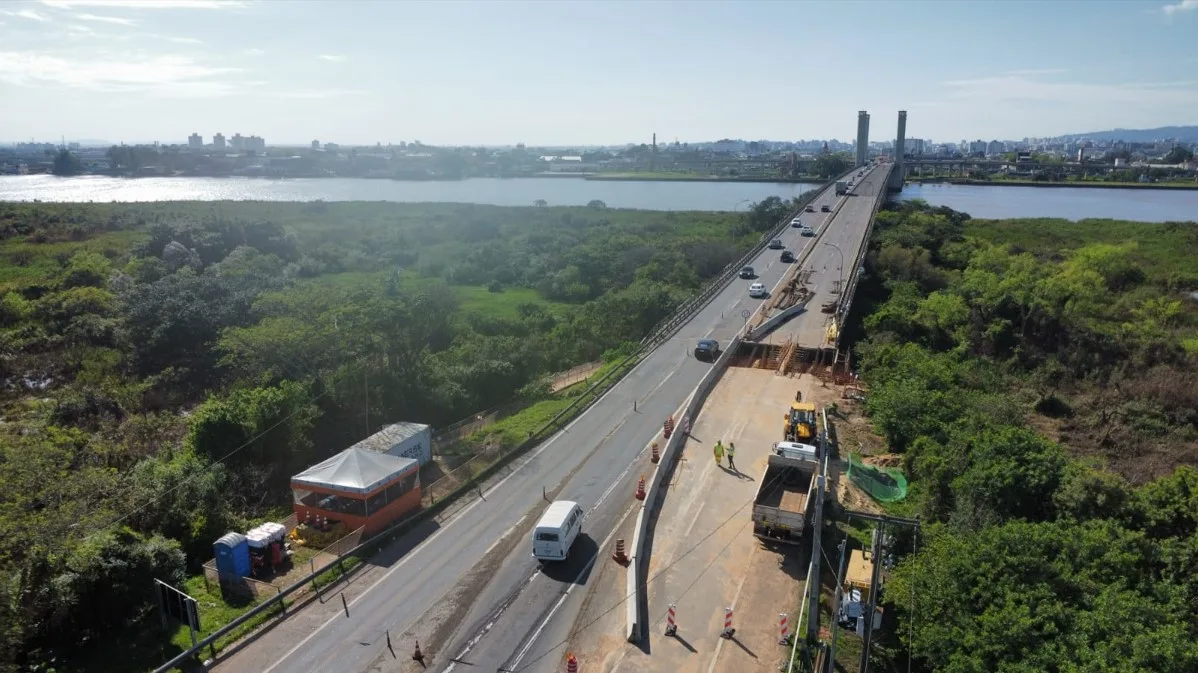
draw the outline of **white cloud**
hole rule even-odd
[[[202,40],[196,38],[171,36],[154,36],[167,41],[183,44],[203,44]]]
[[[323,60],[333,62],[343,62],[347,60],[347,57],[343,55],[322,54],[317,57]]]
[[[75,19],[87,21],[109,23],[127,26],[135,25],[136,21],[131,19],[118,17],[103,16],[86,13],[74,15]]]
[[[124,60],[89,59],[74,61],[51,55],[25,52],[0,52],[0,80],[11,84],[30,86],[48,85],[97,91],[139,91],[165,96],[214,96],[232,93],[235,87],[225,76],[240,71],[235,68],[219,68],[202,65],[189,58],[180,56],[155,56],[133,55]]]
[[[1004,72],[1003,75],[1008,76],[1031,76],[1053,74],[1062,74],[1068,72],[1066,69],[1060,68],[1051,68],[1047,69],[1037,69],[1015,70]]]
[[[141,9],[215,9],[239,7],[243,7],[247,4],[240,0],[40,0],[43,5],[57,8],[94,7]]]
[[[285,98],[306,99],[315,99],[361,95],[365,95],[367,91],[352,89],[330,89],[326,90],[300,90],[280,92],[273,95]]]
[[[1040,81],[1028,76],[1005,74],[999,76],[944,82],[950,89],[948,97],[952,99],[985,101],[992,105],[1002,101],[1009,101],[1103,105],[1118,104],[1134,104],[1140,106],[1198,105],[1198,89],[1193,88],[1194,83],[1187,81],[1161,82],[1140,82],[1109,84],[1095,84],[1079,82]]]
[[[260,56],[266,54],[265,50],[258,48],[251,48],[243,51],[243,54],[249,56]]]
[[[25,9],[18,11],[0,10],[0,14],[13,17],[18,17],[41,22],[45,22],[49,21],[49,17],[38,13],[32,10]]]
[[[1198,10],[1198,0],[1181,0],[1174,4],[1166,5],[1161,8],[1165,14],[1170,15],[1182,12]]]

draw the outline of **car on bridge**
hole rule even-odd
[[[808,204],[805,209],[805,212],[815,212],[814,206],[810,204]]]
[[[831,212],[831,207],[826,204],[821,207],[821,211],[824,212]]]
[[[743,266],[739,273],[740,278],[745,279],[750,279],[755,277],[756,275],[754,268],[751,266]]]
[[[800,235],[804,237],[814,237],[815,233],[813,229],[805,226],[800,230]]]
[[[753,298],[763,298],[767,296],[767,291],[763,283],[757,282],[751,285],[749,289],[749,296]]]
[[[707,361],[714,361],[719,358],[721,352],[719,342],[713,339],[700,339],[694,350],[694,356],[696,360]]]
[[[796,217],[791,222],[791,227],[796,228],[802,227],[802,223],[800,218]]]
[[[775,250],[782,249],[784,246],[781,240],[776,238],[771,240],[768,247]]]
[[[793,252],[789,250],[784,250],[781,254],[780,261],[783,263],[792,263],[796,260]]]

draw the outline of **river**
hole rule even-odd
[[[473,179],[458,181],[415,182],[346,178],[298,179],[275,180],[256,178],[117,178],[97,176],[62,178],[46,175],[0,176],[0,201],[108,202],[197,200],[330,201],[461,202],[500,205],[531,205],[540,198],[550,205],[583,205],[596,198],[611,207],[659,210],[738,210],[772,195],[790,198],[816,186],[807,183],[589,181],[569,178]],[[923,198],[933,205],[945,205],[978,218],[1053,217],[1070,219],[1107,218],[1155,222],[1194,220],[1198,215],[1198,190],[1140,190],[931,184],[905,186],[901,199]]]

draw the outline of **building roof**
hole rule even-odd
[[[872,577],[873,564],[867,559],[864,550],[854,548],[851,552],[846,574],[846,583],[850,586],[854,587],[869,588]]]
[[[394,456],[357,447],[351,447],[292,477],[292,486],[311,486],[359,494],[370,493],[418,469],[419,463],[414,459]]]
[[[377,452],[386,452],[394,446],[416,435],[429,429],[429,425],[409,422],[398,422],[386,426],[378,432],[363,439],[351,446],[351,448],[359,448]]]

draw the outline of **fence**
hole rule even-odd
[[[448,503],[478,487],[508,462],[551,436],[569,420],[582,413],[635,367],[643,357],[685,323],[697,311],[703,307],[722,289],[741,266],[763,250],[770,240],[789,225],[792,215],[782,220],[775,230],[764,235],[757,245],[737,262],[728,266],[720,275],[708,283],[697,296],[683,303],[656,326],[635,351],[594,382],[568,406],[531,434],[526,441],[506,452],[499,450],[494,461],[484,467],[476,465],[470,467],[471,477],[458,480],[458,485],[432,505],[363,541],[341,555],[356,555],[372,551],[375,546],[394,540],[409,528],[440,513]],[[155,669],[153,673],[167,673],[250,620],[282,603],[309,582],[314,582],[321,571],[316,570],[209,635],[190,648]],[[447,431],[462,434],[463,428],[474,422],[485,421],[485,419],[465,420],[437,433],[443,437]],[[813,190],[798,201],[798,211],[816,194],[823,190]],[[476,460],[477,456],[459,468],[466,467]],[[438,481],[429,486],[431,490],[437,487]],[[487,414],[499,415],[498,409]]]
[[[889,503],[904,500],[907,494],[907,480],[900,470],[868,465],[862,462],[856,454],[849,453],[847,476],[858,487],[880,502]]]
[[[549,380],[550,388],[553,393],[585,380],[589,377],[602,366],[602,362],[594,362],[577,366],[567,371],[551,376]]]

